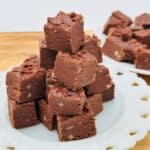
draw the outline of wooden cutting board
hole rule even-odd
[[[28,33],[0,33],[0,71],[5,70],[20,63],[31,54],[38,54],[39,48],[39,43],[38,45],[39,38],[43,36],[43,33],[39,32],[32,32]],[[145,139],[140,142],[138,142],[136,146],[130,150],[150,150],[150,132],[145,138]],[[142,77],[148,83],[150,84],[150,76],[139,76]]]

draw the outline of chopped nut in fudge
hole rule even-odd
[[[46,69],[53,69],[55,60],[56,59],[57,51],[49,49],[50,48],[47,48],[45,39],[41,39],[40,42],[40,66]]]
[[[102,96],[103,102],[109,101],[114,99],[115,93],[115,86],[113,82],[111,82],[108,86],[107,84],[107,88],[104,90],[100,92],[101,96]]]
[[[124,41],[118,37],[111,36],[107,38],[103,46],[102,50],[104,54],[112,58],[113,59],[118,60],[116,61],[120,61],[127,60],[128,58],[125,53],[124,50],[128,45],[128,42],[126,41]]]
[[[136,67],[141,69],[150,70],[150,49],[143,49],[139,50],[139,51],[136,56],[135,65]]]
[[[124,14],[120,11],[117,10],[117,11],[112,12],[112,14],[109,18],[104,27],[104,31],[103,32],[104,34],[108,34],[109,33],[109,29],[113,27],[119,27],[117,26],[122,27],[129,26],[133,23],[132,22],[131,18],[130,18]]]
[[[94,55],[97,59],[97,60],[98,63],[102,62],[102,54],[100,45],[100,41],[96,35],[95,37],[94,33],[92,36],[88,35],[85,35],[85,39],[84,43],[82,47],[83,50],[87,50],[90,54]]]
[[[107,88],[108,84],[109,86],[112,81],[111,76],[110,78],[109,70],[105,67],[102,65],[98,66],[97,69],[96,78],[94,82],[87,86],[85,88],[86,95],[90,95],[89,96],[101,93],[103,91]]]
[[[142,30],[133,32],[133,37],[140,42],[149,46],[150,48],[150,29],[146,29],[148,30]]]
[[[90,106],[93,111],[95,116],[99,114],[103,109],[103,100],[101,94],[94,94],[96,95],[89,96],[88,95],[87,100]]]
[[[64,116],[58,115],[57,118],[57,128],[59,136],[59,140],[62,141],[78,140],[80,139],[87,138],[96,134],[95,120],[93,112],[91,108],[87,103],[83,110],[83,114],[82,115],[74,116]]]
[[[133,39],[128,41],[124,41],[121,39],[117,37],[113,37],[111,36],[107,38],[104,45],[102,49],[103,53],[108,56],[115,60],[119,61],[134,62],[135,60],[135,56],[137,51],[143,47],[139,42]]]
[[[150,13],[144,13],[140,15],[135,18],[135,25],[139,26],[143,26],[145,28],[150,28]]]
[[[54,72],[59,82],[62,83],[69,88],[73,90],[77,90],[85,86],[90,84],[94,81],[96,77],[96,73],[97,61],[95,57],[86,51],[81,51],[73,55],[69,55],[71,54],[59,52],[56,58],[54,69]]]
[[[48,101],[49,107],[54,114],[61,115],[78,115],[82,114],[82,110],[86,101],[86,97],[83,89],[82,89],[75,91],[70,90],[64,86],[58,85],[59,86],[54,86],[50,88],[48,95]]]
[[[74,53],[79,49],[81,45],[83,45],[84,40],[83,21],[83,17],[80,15],[73,12],[71,13],[59,12],[56,17],[49,17],[47,23],[46,25],[45,23],[44,29],[46,41],[46,43],[49,49],[55,50],[58,51],[63,51],[67,52]]]
[[[45,69],[41,68],[39,64],[39,59],[36,57],[38,56],[32,56],[24,61],[23,64],[18,67],[15,68],[7,73],[6,81],[7,87],[7,93],[9,98],[17,102],[18,103],[22,103],[32,101],[34,101],[42,98],[45,97],[45,83],[46,73]]]
[[[38,112],[38,116],[41,123],[42,122],[49,130],[53,130],[56,126],[56,116],[54,115],[49,107],[49,106],[45,100],[43,99],[44,100],[40,100],[37,105],[38,107],[37,108]]]
[[[17,129],[28,127],[33,125],[37,125],[35,124],[39,123],[37,116],[35,105],[35,102],[31,102],[20,104],[19,104],[16,102],[10,99],[8,101],[8,106],[10,119],[12,126],[13,127]]]

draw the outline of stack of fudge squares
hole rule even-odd
[[[119,11],[114,11],[110,17],[109,18],[104,27],[104,31],[102,32],[108,36],[102,49],[103,53],[108,56],[118,61],[122,61],[131,63],[135,64],[135,67],[138,68],[143,69],[150,70],[150,14],[148,13],[144,13],[140,15],[135,18],[134,23],[131,18]]]
[[[94,35],[86,35],[84,32],[84,25],[82,16],[73,12],[69,13],[60,12],[54,17],[49,17],[46,24],[44,26],[44,33],[45,37],[40,40],[40,56],[32,56],[28,58],[19,66],[13,69],[7,73],[7,81],[6,79],[8,98],[8,106],[11,123],[14,128],[18,129],[31,126],[41,122],[50,130],[57,129],[58,135],[60,141],[66,141],[86,138],[96,134],[95,116],[103,110],[103,102],[111,100],[114,98],[114,92],[115,86],[110,76],[109,71],[103,64],[97,65],[102,62],[101,46],[99,46],[100,40]]]

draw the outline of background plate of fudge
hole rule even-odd
[[[103,32],[106,36],[104,44],[102,50],[104,54],[110,58],[111,58],[113,64],[116,61],[121,63],[122,67],[126,67],[130,70],[137,73],[141,74],[150,75],[150,13],[144,13],[138,16],[133,20],[120,11],[114,11],[110,17],[108,19],[104,27]]]
[[[143,138],[150,129],[149,111],[150,103],[149,104],[150,97],[149,88],[143,80],[134,73],[130,73],[127,69],[114,64],[108,61],[103,61],[100,44],[100,41],[96,35],[89,35],[85,34],[83,17],[79,14],[73,12],[71,13],[60,12],[54,17],[49,17],[44,26],[44,35],[39,42],[39,56],[34,55],[24,60],[22,64],[9,70],[8,72],[0,73],[0,95],[1,99],[0,104],[2,106],[0,110],[0,134],[0,148],[11,150],[25,150],[29,149],[34,150],[48,149],[57,150],[72,150],[79,149],[94,150],[99,148],[102,150],[119,149],[127,149],[131,147],[138,141]]]

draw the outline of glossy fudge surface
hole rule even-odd
[[[57,118],[57,128],[59,136],[60,141],[64,141],[77,140],[85,138],[92,136],[96,134],[95,120],[93,112],[89,105],[86,105],[83,110],[83,114],[81,115],[75,116],[71,116],[65,117],[67,116],[62,116],[58,115]]]
[[[60,12],[54,17],[49,17],[47,20],[47,24],[45,24],[44,29],[46,41],[48,48],[58,51],[63,51],[67,52],[74,53],[79,49],[82,44],[83,46],[84,38],[83,23],[83,19],[81,15],[74,13],[75,12],[69,13]]]
[[[13,127],[17,129],[28,127],[36,124],[39,122],[37,117],[35,105],[35,102],[30,102],[22,104],[19,104],[14,101],[13,102],[10,98],[8,101],[9,114],[10,118],[10,119],[12,126]]]
[[[59,86],[54,86],[50,88],[48,95],[48,103],[51,110],[54,114],[61,115],[78,115],[82,114],[82,110],[86,101],[86,97],[84,93],[84,90],[82,89],[75,91],[70,90],[64,86],[58,85]]]
[[[81,51],[73,55],[69,55],[71,54],[59,52],[56,59],[54,68],[54,72],[59,82],[62,83],[69,88],[73,90],[77,90],[87,85],[88,85],[94,81],[96,77],[96,73],[97,61],[95,57],[86,51]]]
[[[43,98],[45,95],[45,82],[46,70],[40,67],[39,62],[39,58],[38,60],[37,56],[32,56],[24,61],[20,66],[13,69],[7,73],[6,81],[8,97],[15,101],[19,103],[29,102],[30,101],[34,101]]]

